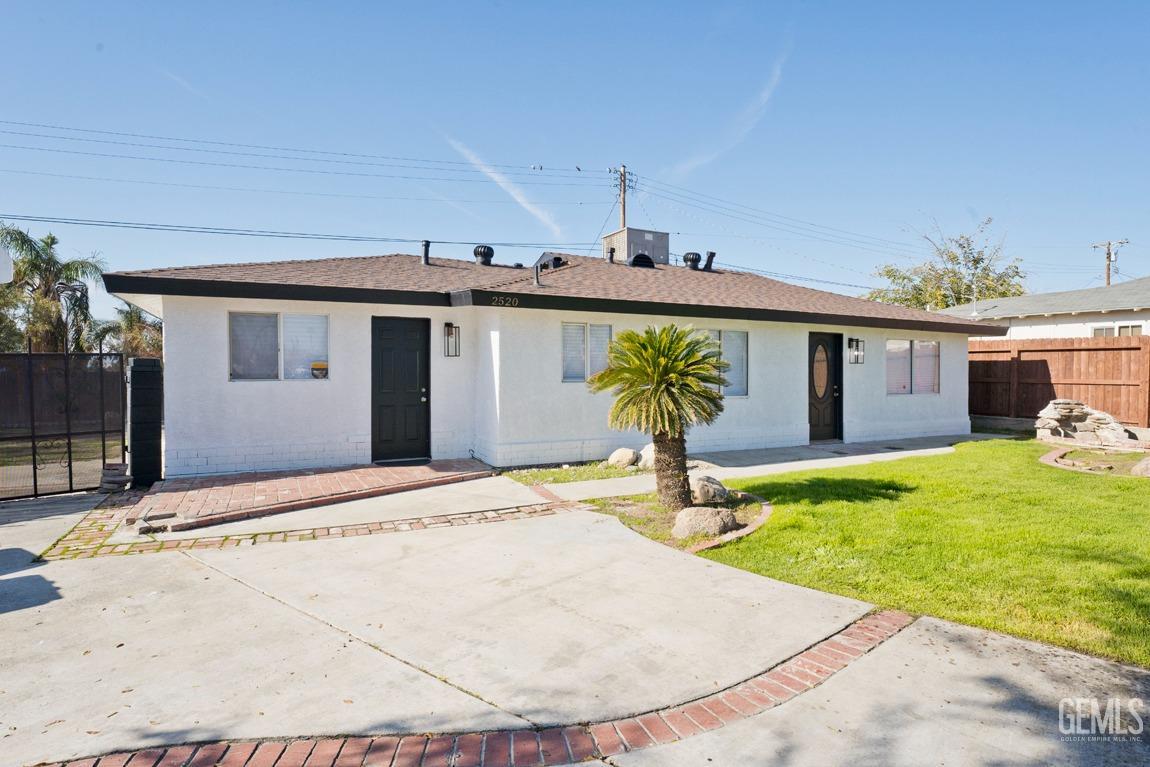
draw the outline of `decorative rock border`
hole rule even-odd
[[[1038,460],[1042,463],[1058,469],[1097,476],[1110,476],[1106,472],[1096,471],[1085,468],[1068,465],[1059,461],[1070,453],[1079,450],[1086,449],[1090,449],[1090,446],[1076,446],[1069,448],[1057,448],[1041,456]],[[1132,476],[1138,479],[1137,475],[1118,475],[1121,476]],[[1126,452],[1137,452],[1135,451],[1123,451]]]
[[[757,518],[747,525],[714,538],[696,544],[685,549],[688,553],[694,554],[723,545],[730,542],[747,536],[753,533],[765,524],[774,510],[769,502],[750,493],[746,494],[761,504],[761,511]]]
[[[915,618],[899,611],[874,612],[765,672],[725,690],[683,704],[620,719],[587,725],[459,734],[417,734],[370,737],[270,739],[164,746],[57,763],[50,767],[543,767],[581,762],[677,741],[754,716],[812,689],[911,624]]]

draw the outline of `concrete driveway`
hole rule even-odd
[[[20,570],[0,578],[0,643],[5,649],[0,676],[0,751],[13,763],[56,760],[162,743],[300,735],[479,730],[577,722],[629,715],[705,695],[754,675],[835,632],[869,610],[863,603],[773,581],[676,552],[641,538],[611,518],[583,511],[549,517],[398,534],[230,549],[51,562],[34,568],[35,583]],[[49,545],[53,530],[24,542],[30,552]]]

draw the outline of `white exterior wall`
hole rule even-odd
[[[1009,328],[1005,338],[1013,339],[1064,338],[1092,337],[1095,327],[1108,327],[1115,328],[1119,325],[1140,325],[1144,335],[1150,335],[1150,310],[1137,312],[1102,312],[1082,313],[1075,315],[1034,316],[1022,318],[1012,318],[994,321],[987,320],[988,324],[993,324]],[[1001,340],[1002,336],[987,336],[987,340]]]
[[[614,332],[670,322],[706,329],[748,330],[748,396],[724,398],[725,411],[714,424],[693,429],[688,436],[688,450],[697,451],[800,445],[809,442],[807,357],[809,332],[818,331],[844,334],[843,394],[844,441],[861,441],[903,437],[969,433],[967,385],[967,339],[965,335],[813,325],[512,309],[502,311],[499,320],[501,386],[496,452],[477,451],[477,455],[497,466],[600,460],[617,447],[639,448],[649,439],[641,434],[615,432],[606,427],[611,394],[592,394],[582,382],[561,382],[561,326],[563,322],[610,323]],[[887,339],[940,340],[940,394],[886,395],[885,344]],[[866,363],[859,365],[845,364],[846,340],[849,336],[866,340]],[[492,314],[499,310],[479,309]]]
[[[371,316],[430,317],[432,402],[430,434],[433,458],[467,457],[472,446],[475,393],[470,385],[478,352],[471,309],[319,302],[165,296],[163,300],[165,388],[165,476],[361,464],[370,462],[371,434]],[[229,381],[228,313],[233,311],[326,314],[329,318],[329,379],[319,380]],[[443,357],[443,324],[449,320],[461,326],[461,357]]]
[[[969,432],[965,335],[796,324],[476,307],[454,308],[220,298],[164,297],[165,415],[166,476],[359,464],[370,461],[370,361],[372,316],[430,317],[431,450],[433,458],[476,457],[498,467],[601,459],[618,446],[641,447],[648,439],[640,434],[614,432],[606,426],[611,394],[592,394],[582,382],[562,383],[562,322],[611,323],[614,332],[670,322],[706,329],[748,330],[748,396],[725,398],[725,411],[715,424],[690,431],[687,448],[697,451],[796,445],[808,443],[808,334],[813,331],[840,333],[844,336],[843,399],[845,442]],[[330,377],[326,380],[278,381],[229,381],[228,312],[255,311],[328,315]],[[939,340],[941,393],[887,396],[884,352],[886,339]],[[448,320],[461,326],[461,357],[443,357],[442,326]],[[865,339],[866,364],[852,366],[845,361],[847,337]]]

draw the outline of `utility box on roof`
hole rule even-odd
[[[669,233],[628,227],[607,235],[603,239],[603,258],[610,258],[611,248],[614,248],[614,262],[635,265],[635,256],[646,255],[653,264],[669,264]]]

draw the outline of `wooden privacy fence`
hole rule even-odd
[[[975,415],[1032,418],[1053,398],[1079,399],[1094,409],[1109,413],[1128,426],[1150,427],[1150,337],[1118,337],[1114,338],[1063,338],[1020,340],[969,341],[969,388],[970,414]]]

